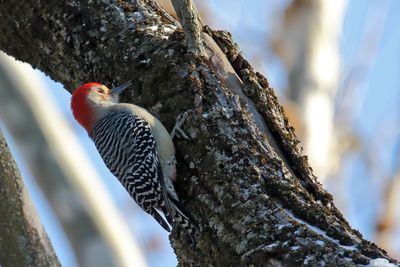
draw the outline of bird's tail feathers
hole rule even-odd
[[[153,208],[151,212],[150,213],[155,219],[167,232],[171,232],[171,230],[168,217],[166,216],[168,215],[163,212],[167,218],[167,221],[163,218],[157,210]]]
[[[199,234],[199,230],[197,226],[196,225],[195,221],[189,214],[181,205],[177,200],[173,198],[169,198],[170,200],[170,205],[174,212],[173,218],[174,220],[174,225],[177,225],[183,229],[188,235],[191,239],[194,244]]]

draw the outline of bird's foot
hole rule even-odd
[[[192,112],[193,111],[189,109],[189,110],[179,114],[176,119],[176,123],[171,132],[171,135],[172,139],[176,136],[181,139],[190,140],[192,139],[184,132],[185,131],[181,128],[184,123],[185,123],[188,116],[190,112]]]

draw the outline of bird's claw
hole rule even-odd
[[[184,131],[181,127],[185,122],[189,114],[192,110],[188,110],[178,115],[176,119],[176,123],[171,132],[171,135],[172,139],[176,136],[179,138],[187,140],[191,140],[191,139]]]

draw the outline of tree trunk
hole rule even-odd
[[[12,157],[2,132],[0,130],[0,227],[1,231],[0,238],[0,266],[44,266],[52,267],[60,265],[45,231],[31,202],[23,181]]]
[[[71,92],[80,84],[90,81],[98,81],[110,86],[132,81],[132,90],[124,93],[122,100],[144,106],[171,129],[178,114],[185,112],[189,115],[182,127],[191,140],[175,140],[178,162],[178,194],[201,228],[201,235],[193,246],[181,229],[174,229],[171,241],[181,265],[242,266],[291,266],[308,265],[351,266],[368,264],[371,259],[380,257],[395,261],[374,244],[364,240],[359,232],[352,229],[334,205],[332,198],[316,181],[298,141],[266,79],[254,70],[242,56],[228,33],[213,31],[205,27],[202,36],[208,56],[197,56],[187,52],[184,33],[178,22],[151,1],[25,1],[5,1],[1,4],[0,47],[5,52],[42,70],[55,80],[61,82]]]

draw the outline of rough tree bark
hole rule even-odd
[[[0,130],[0,215],[0,227],[1,231],[0,240],[0,266],[46,266],[51,267],[60,265],[45,231],[31,202],[23,181],[12,157],[2,132]]]
[[[198,221],[202,231],[195,245],[191,245],[185,234],[174,228],[171,241],[181,265],[224,266],[238,265],[275,266],[309,265],[350,266],[369,264],[370,259],[381,257],[394,262],[382,249],[363,239],[359,232],[352,229],[334,205],[331,196],[316,182],[298,141],[266,79],[254,70],[239,53],[239,49],[228,33],[204,28],[202,36],[208,56],[199,57],[187,52],[183,30],[175,20],[151,1],[114,1],[108,0],[76,1],[37,1],[31,0],[1,1],[0,49],[20,60],[30,63],[64,85],[69,92],[86,81],[99,81],[111,86],[127,81],[132,81],[132,90],[123,94],[123,100],[144,106],[159,118],[171,130],[179,113],[187,112],[188,116],[182,127],[191,140],[175,140],[178,159],[178,192],[186,207]]]

